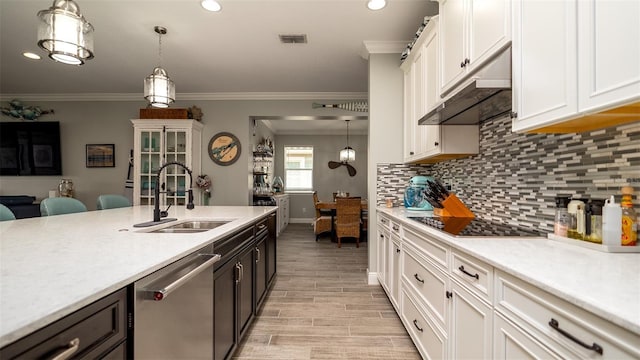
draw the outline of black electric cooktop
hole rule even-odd
[[[410,219],[445,232],[455,236],[474,237],[535,237],[546,236],[542,232],[537,232],[533,229],[527,229],[505,224],[474,218],[451,218],[429,217],[408,217]]]

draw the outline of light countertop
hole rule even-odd
[[[225,236],[276,210],[270,206],[197,206],[192,211],[178,206],[169,208],[169,216],[179,220],[194,219],[234,220],[229,223],[205,232],[189,234],[154,234],[142,232],[166,226],[166,224],[149,228],[134,228],[133,224],[152,220],[152,206],[136,206],[134,207],[0,222],[0,348],[85,306],[175,261],[212,242]]]
[[[476,238],[452,236],[407,218],[407,216],[424,216],[425,212],[408,211],[403,208],[387,208],[379,207],[377,210],[408,226],[434,236],[453,247],[476,257],[505,272],[515,276],[567,301],[637,334],[640,334],[640,253],[607,253],[542,238],[498,238],[484,237]]]

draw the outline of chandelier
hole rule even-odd
[[[339,156],[340,161],[343,162],[355,161],[355,150],[350,147],[349,144],[349,120],[346,120],[347,126],[347,146],[343,149],[340,151]]]
[[[159,58],[160,65],[154,68],[153,72],[144,79],[144,98],[154,107],[165,108],[169,106],[169,104],[175,101],[175,84],[168,76],[167,72],[161,67],[162,57],[162,47],[161,43],[162,35],[167,34],[167,29],[160,26],[155,26],[154,31],[159,34]]]
[[[38,46],[48,52],[51,59],[62,63],[76,65],[83,65],[85,61],[93,58],[93,34],[94,28],[82,15],[78,6],[74,0],[54,0],[52,7],[39,11],[37,15],[40,20],[38,28]]]

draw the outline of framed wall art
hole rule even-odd
[[[86,144],[86,167],[88,168],[111,167],[115,167],[115,144]]]

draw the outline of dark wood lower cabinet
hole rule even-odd
[[[243,250],[239,256],[240,274],[240,279],[237,287],[239,303],[239,310],[238,315],[239,327],[238,342],[242,338],[248,327],[253,319],[255,302],[254,301],[255,271],[255,262],[254,258],[255,246],[253,243]]]
[[[237,265],[237,261],[230,261],[214,271],[214,359],[224,359],[231,355],[235,349],[236,339],[236,291]]]
[[[256,247],[256,257],[255,284],[256,306],[256,314],[259,307],[261,305],[267,290],[267,237],[265,231],[261,234],[258,234],[258,237]]]
[[[0,350],[0,359],[50,359],[64,353],[66,357],[60,358],[89,359],[126,359],[127,317],[127,289],[125,288],[109,295],[5,347]]]
[[[221,240],[214,245],[214,251],[222,253],[222,261],[215,267],[214,276],[214,360],[227,359],[231,357],[251,324],[270,286],[270,282],[275,272],[275,253],[276,249],[275,228],[275,213],[258,221],[249,229],[244,229],[227,239]]]

